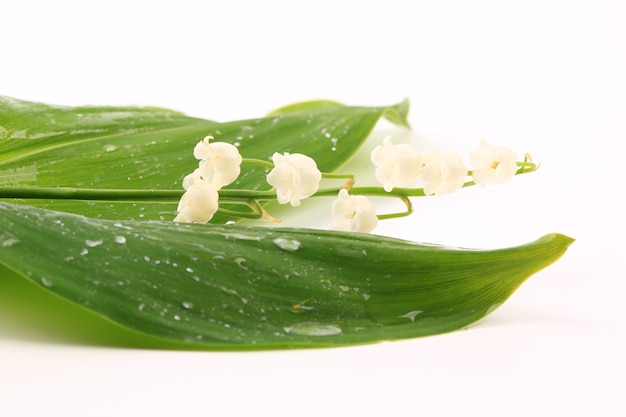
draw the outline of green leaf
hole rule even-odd
[[[326,101],[307,105],[295,105],[289,110],[261,118],[221,123],[189,117],[175,111],[153,108],[121,107],[59,107],[0,97],[0,198],[8,196],[2,189],[36,187],[64,187],[86,189],[113,189],[180,190],[182,178],[198,166],[191,152],[196,143],[209,134],[217,140],[237,144],[243,157],[269,160],[274,152],[303,153],[315,158],[321,171],[331,172],[347,161],[364,141],[380,118],[385,117],[398,124],[407,126],[408,101],[389,107],[349,107]],[[152,219],[171,220],[175,215],[177,201],[150,201],[100,202],[96,201],[11,199],[12,202],[83,214],[96,218],[121,219]],[[253,190],[267,190],[271,187],[265,181],[265,169],[257,166],[245,166],[239,179],[229,187]],[[215,222],[226,222],[227,218],[216,216]]]
[[[334,101],[326,100],[310,100],[312,101],[307,101],[295,103],[281,107],[272,111],[268,113],[268,116],[282,115],[294,113],[298,113],[314,111],[340,107],[345,106],[342,104]]]
[[[499,250],[467,250],[420,244],[377,236],[302,229],[272,229],[252,227],[102,220],[0,202],[0,263],[45,289],[124,326],[149,335],[211,349],[261,349],[348,345],[437,334],[463,328],[480,319],[504,302],[525,279],[558,259],[574,240],[559,234],[547,235],[530,244]]]

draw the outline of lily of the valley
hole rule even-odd
[[[396,187],[408,187],[412,185],[420,175],[422,167],[422,163],[419,154],[412,146],[405,144],[394,145],[391,141],[390,137],[386,137],[383,141],[383,145],[378,146],[371,152],[371,161],[376,165],[375,178],[382,184],[385,191],[390,192]]]
[[[194,181],[190,180],[188,186],[179,203],[177,210],[177,215],[174,220],[176,222],[184,222],[189,223],[193,222],[202,223],[207,223],[213,216],[217,210],[219,197],[218,193],[214,186],[206,181],[199,179]]]
[[[223,142],[217,142],[211,143],[213,136],[207,136],[195,146],[193,153],[195,158],[200,160],[198,168],[183,178],[182,185],[186,191],[181,198],[177,210],[177,215],[173,221],[180,222],[187,222],[208,223],[219,208],[219,197],[218,190],[224,186],[234,182],[239,175],[241,170],[242,156],[234,145]]]
[[[348,190],[343,188],[338,192],[338,197],[333,203],[331,208],[332,212],[332,222],[330,226],[331,230],[368,233],[374,230],[378,223],[375,206],[369,199],[364,196],[358,195],[349,195]]]
[[[274,153],[272,157],[274,167],[268,174],[266,179],[268,183],[276,189],[277,199],[280,204],[285,204],[289,203],[294,207],[299,206],[301,200],[311,196],[318,191],[322,175],[313,159],[305,155],[297,153],[292,154],[288,153]]]
[[[209,142],[214,138],[211,136],[207,136],[195,146],[193,154],[199,161],[198,174],[205,180],[214,185],[217,190],[235,181],[240,174],[241,170],[242,157],[237,147],[227,142]]]
[[[432,151],[428,151],[421,154],[423,163],[422,174],[424,194],[429,195],[439,195],[453,192],[461,188],[465,181],[467,174],[467,169],[462,160],[459,156],[453,153]]]
[[[491,145],[484,141],[482,141],[478,150],[471,152],[469,157],[470,163],[473,167],[472,176],[475,183],[482,186],[490,184],[497,184],[504,183],[512,179],[518,169],[517,162],[517,156],[515,152],[507,147]]]

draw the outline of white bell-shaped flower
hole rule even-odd
[[[374,230],[378,223],[375,206],[369,199],[364,196],[358,195],[350,196],[346,188],[342,188],[339,192],[338,197],[332,204],[332,222],[330,226],[332,230],[356,232],[368,233]]]
[[[187,190],[198,181],[202,181],[202,177],[200,169],[196,169],[195,171],[190,174],[186,175],[183,179],[182,183],[183,189]]]
[[[322,175],[313,159],[305,155],[296,153],[292,154],[288,153],[281,154],[275,152],[272,158],[275,167],[269,172],[266,179],[268,183],[276,189],[277,199],[280,204],[284,204],[289,203],[295,207],[299,206],[302,199],[312,196],[318,191]]]
[[[392,191],[394,187],[409,187],[414,183],[421,173],[422,165],[419,154],[412,146],[405,144],[394,145],[391,141],[390,137],[386,137],[383,141],[383,145],[375,148],[371,153],[371,160],[377,167],[375,173],[376,178],[383,186],[384,190],[388,192]]]
[[[486,141],[481,141],[479,149],[471,152],[469,157],[470,163],[473,167],[472,176],[475,183],[482,186],[490,184],[498,184],[507,182],[514,176],[518,168],[517,163],[517,156],[514,151],[506,147],[489,145]]]
[[[235,181],[240,174],[241,170],[242,157],[237,147],[229,143],[223,142],[219,142],[209,143],[214,138],[211,136],[207,136],[194,147],[194,156],[201,160],[199,164],[199,173],[204,180],[214,185],[217,190]]]
[[[203,180],[198,180],[191,183],[181,198],[177,210],[177,215],[174,222],[188,222],[207,223],[213,216],[217,210],[219,197],[218,193],[214,186]]]
[[[424,164],[422,171],[423,187],[425,195],[439,195],[453,192],[461,188],[465,181],[467,174],[467,169],[462,160],[458,155],[452,153],[431,151],[428,151],[421,154],[421,158]]]

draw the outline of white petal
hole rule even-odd
[[[517,169],[517,156],[515,152],[508,148],[500,146],[494,146],[482,141],[478,150],[473,151],[470,155],[470,162],[474,168],[473,173],[474,182],[482,186],[507,182],[514,176]]]
[[[333,219],[330,226],[332,230],[368,233],[372,231],[378,224],[378,220],[374,204],[368,198],[359,195],[355,196],[350,196],[347,190],[343,188],[339,192],[338,197],[333,203],[331,209]]]
[[[186,190],[198,181],[202,181],[201,175],[201,171],[198,169],[194,170],[191,174],[189,174],[183,178],[182,185],[185,190]]]
[[[202,161],[198,164],[203,179],[210,182],[218,189],[235,181],[241,172],[241,168],[242,158],[237,147],[229,143],[221,142],[209,143],[209,136],[197,144],[193,154]]]
[[[406,144],[394,145],[388,136],[383,141],[383,145],[375,147],[370,156],[372,162],[377,166],[375,174],[376,179],[382,184],[385,191],[390,192],[396,187],[408,187],[412,185],[420,175],[422,164],[418,152],[411,146]]]
[[[192,185],[182,196],[177,209],[178,214],[174,220],[178,222],[190,222],[207,223],[213,216],[218,208],[218,203],[219,195],[213,186],[202,180],[200,180]]]
[[[194,149],[193,153],[195,158],[201,160],[210,157],[211,153],[211,149],[210,140],[214,140],[212,136],[206,136],[204,139],[197,143]]]
[[[442,153],[430,151],[422,154],[422,158],[424,165],[422,172],[422,176],[424,183],[424,193],[427,195],[439,195],[453,192],[461,188],[465,181],[467,174],[467,169],[462,160],[458,155],[451,153]]]
[[[322,175],[313,159],[303,154],[292,154],[286,153],[282,155],[275,153],[272,157],[275,166],[268,174],[266,179],[268,183],[276,189],[277,199],[280,204],[284,204],[289,203],[295,207],[299,205],[301,200],[309,197],[318,191]]]

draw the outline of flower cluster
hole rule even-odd
[[[270,169],[265,180],[273,187],[271,192],[260,192],[257,197],[241,196],[240,202],[247,204],[255,211],[256,218],[272,219],[259,204],[259,200],[275,199],[280,204],[289,204],[294,207],[300,206],[302,200],[315,195],[328,195],[334,189],[320,190],[320,183],[323,177],[334,178],[349,178],[338,190],[337,198],[332,204],[331,210],[332,216],[331,229],[340,231],[369,233],[377,226],[379,219],[405,216],[412,212],[410,196],[447,194],[474,183],[482,186],[507,182],[519,172],[519,166],[536,167],[530,162],[517,163],[517,155],[510,149],[481,142],[480,147],[469,155],[469,161],[473,168],[470,172],[460,156],[449,152],[429,151],[419,152],[408,144],[394,145],[388,137],[371,152],[371,160],[376,167],[375,174],[376,180],[382,184],[382,189],[374,187],[354,188],[354,176],[321,173],[314,159],[299,153],[274,153],[271,158],[272,162],[248,159],[243,160],[237,147],[225,142],[211,142],[212,136],[207,136],[195,146],[193,154],[200,161],[197,169],[183,179],[184,193],[179,204],[175,221],[207,223],[219,209],[219,190],[235,181],[240,176],[242,163],[258,164]],[[378,215],[375,206],[365,195],[383,196],[400,198],[406,204],[407,212]],[[423,188],[411,188],[419,179]],[[244,190],[230,190],[231,196]],[[471,175],[473,182],[466,182]]]
[[[234,145],[223,142],[210,143],[212,136],[207,136],[196,145],[193,152],[195,158],[199,160],[199,166],[190,174],[183,179],[183,187],[186,191],[181,198],[177,210],[176,222],[191,222],[206,223],[213,217],[219,206],[218,201],[219,197],[218,192],[221,188],[234,182],[240,174],[242,159],[238,149]]]
[[[408,144],[393,145],[390,138],[385,138],[382,145],[377,146],[371,153],[371,160],[377,167],[375,172],[376,178],[388,193],[395,188],[411,187],[420,177],[423,183],[423,190],[425,195],[438,195],[451,193],[463,187],[468,175],[468,170],[463,161],[458,155],[449,152],[427,151],[420,153]],[[482,186],[507,182],[514,176],[518,169],[517,156],[514,151],[504,147],[491,145],[482,140],[479,149],[470,154],[470,162],[474,169],[470,172],[475,183]]]

